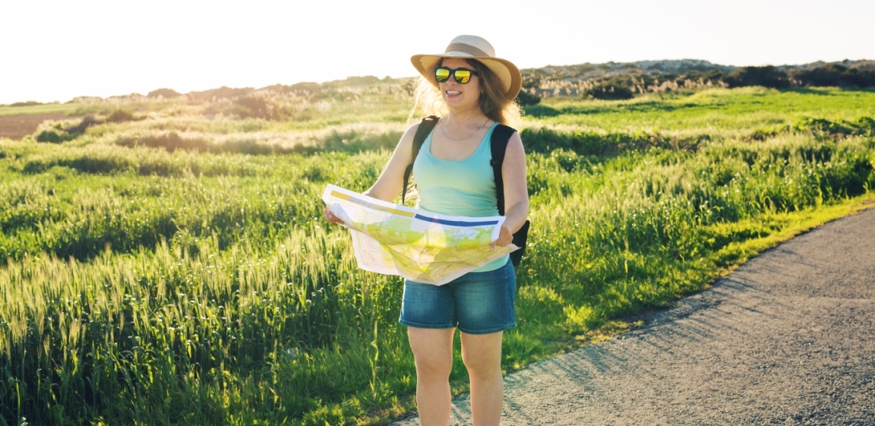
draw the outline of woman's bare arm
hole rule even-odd
[[[405,170],[412,160],[412,151],[413,139],[419,125],[418,123],[408,128],[400,140],[391,158],[378,179],[364,194],[365,195],[385,201],[390,202],[403,190],[403,178]]]
[[[385,201],[390,202],[403,190],[403,178],[406,168],[410,163],[412,159],[412,144],[414,136],[418,128],[419,122],[409,128],[403,135],[395,149],[392,156],[378,179],[364,194],[365,195]],[[323,212],[324,217],[330,222],[339,224],[343,222],[331,213],[326,206]]]

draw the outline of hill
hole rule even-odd
[[[783,88],[794,86],[809,86],[870,87],[875,85],[875,60],[850,60],[828,63],[821,61],[809,64],[753,67],[740,67],[716,64],[704,60],[682,59],[678,60],[658,60],[623,63],[615,62],[546,67],[522,70],[524,91],[539,98],[562,96],[586,96],[603,99],[629,99],[637,93],[654,93],[714,86],[735,87],[760,85],[766,87]]]
[[[713,86],[734,87],[757,85],[779,88],[793,86],[875,87],[875,60],[847,60],[836,62],[819,61],[805,64],[753,67],[741,67],[717,64],[697,59],[679,59],[675,60],[648,60],[632,62],[587,63],[572,65],[550,65],[538,68],[522,69],[523,91],[520,101],[524,104],[537,103],[537,99],[542,98],[583,95],[595,98],[616,99],[630,98],[637,93],[653,93]],[[388,91],[391,86],[412,93],[411,78],[379,78],[372,76],[354,76],[346,79],[321,83],[300,82],[289,85],[277,84],[261,88],[246,87],[238,88],[223,87],[201,91],[193,91],[183,94],[168,88],[156,89],[146,95],[136,93],[105,98],[85,96],[75,98],[66,103],[94,104],[109,101],[122,102],[148,99],[184,97],[191,102],[221,102],[250,97],[261,98],[289,94],[322,98],[349,99],[342,92],[357,89],[381,87]],[[4,105],[8,107],[31,107],[43,104],[30,101]],[[255,101],[248,107],[266,113],[266,106]],[[750,77],[754,75],[762,77],[763,72],[768,75],[766,79]]]

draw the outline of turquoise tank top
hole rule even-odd
[[[419,200],[418,207],[429,212],[450,215],[475,217],[498,216],[497,200],[493,170],[490,164],[491,158],[490,139],[497,122],[489,129],[473,154],[465,159],[455,161],[438,159],[431,154],[430,149],[433,131],[427,136],[414,163],[413,169]],[[491,271],[503,267],[510,257],[506,255],[471,271],[476,272]]]

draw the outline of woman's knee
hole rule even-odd
[[[452,369],[452,357],[439,357],[432,355],[428,355],[422,354],[420,357],[415,354],[415,358],[417,377],[421,380],[448,380]]]
[[[482,377],[494,375],[497,371],[500,375],[500,354],[496,356],[494,355],[479,354],[471,353],[475,351],[470,351],[467,355],[463,353],[463,361],[469,373],[469,376],[475,377]]]
[[[462,355],[463,361],[468,371],[470,376],[480,376],[484,377],[494,375],[497,371],[500,376],[501,354],[501,332],[487,335],[463,335],[462,344]]]
[[[408,335],[416,364],[417,376],[421,379],[436,379],[447,380],[451,372],[453,362],[452,347],[453,329],[424,329],[411,327],[408,331]]]

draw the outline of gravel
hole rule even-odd
[[[832,425],[875,425],[875,208],[822,226],[763,253],[716,283],[710,289],[678,301],[673,308],[647,315],[642,326],[616,338],[533,364],[505,377],[505,402],[502,425],[745,425],[749,424]],[[454,399],[450,424],[470,425],[471,417],[468,394]],[[414,425],[420,422],[414,417],[393,424]]]

